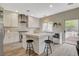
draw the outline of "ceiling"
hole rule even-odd
[[[51,15],[61,12],[72,9],[79,7],[79,3],[75,3],[67,5],[69,4],[67,3],[0,3],[0,6],[7,10],[9,10],[21,13],[27,15],[33,16],[39,18]],[[30,12],[27,12],[27,10],[30,10]],[[52,5],[52,7],[50,6],[49,8],[49,5]]]

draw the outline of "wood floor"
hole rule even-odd
[[[29,55],[27,50],[27,54],[26,51],[24,48],[23,49],[21,43],[17,42],[18,43],[9,44],[4,46],[4,52],[5,56],[28,56]],[[31,55],[32,56],[37,56],[37,55],[34,51],[30,51],[32,52]]]
[[[56,46],[51,45],[52,47],[52,54],[48,55],[51,56],[77,56],[77,53],[75,45],[66,44],[66,43],[62,45],[54,45]],[[22,44],[18,42],[18,43],[9,44],[4,46],[4,52],[5,56],[28,56],[28,52],[27,54],[24,48],[22,48]],[[39,56],[34,52],[33,51],[32,56]],[[40,56],[45,56],[45,54],[41,54]]]

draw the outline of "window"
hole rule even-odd
[[[53,23],[51,22],[46,22],[48,23],[43,23],[42,30],[46,32],[52,32],[53,30]]]

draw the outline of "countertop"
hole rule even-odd
[[[50,36],[54,34],[55,33],[41,33],[43,32],[37,33],[32,33],[29,32],[25,33],[25,35],[29,35],[36,36]]]

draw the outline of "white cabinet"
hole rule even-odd
[[[4,44],[14,43],[15,42],[19,42],[19,33],[18,33],[16,28],[5,28],[5,35],[4,40]]]
[[[5,13],[4,16],[4,26],[11,26],[11,19],[10,14]]]
[[[39,23],[40,23],[38,18],[33,17],[29,16],[28,19],[28,27],[38,28],[39,27]]]
[[[11,15],[11,19],[12,27],[17,27],[18,25],[18,14],[14,13],[12,14]]]
[[[17,27],[18,25],[18,13],[10,11],[4,11],[4,26],[9,27]]]
[[[35,17],[30,16],[26,16],[22,14],[20,14],[19,17],[19,26],[22,28],[28,28],[26,27],[33,28],[39,28],[40,24],[39,26],[40,22],[39,19]]]

